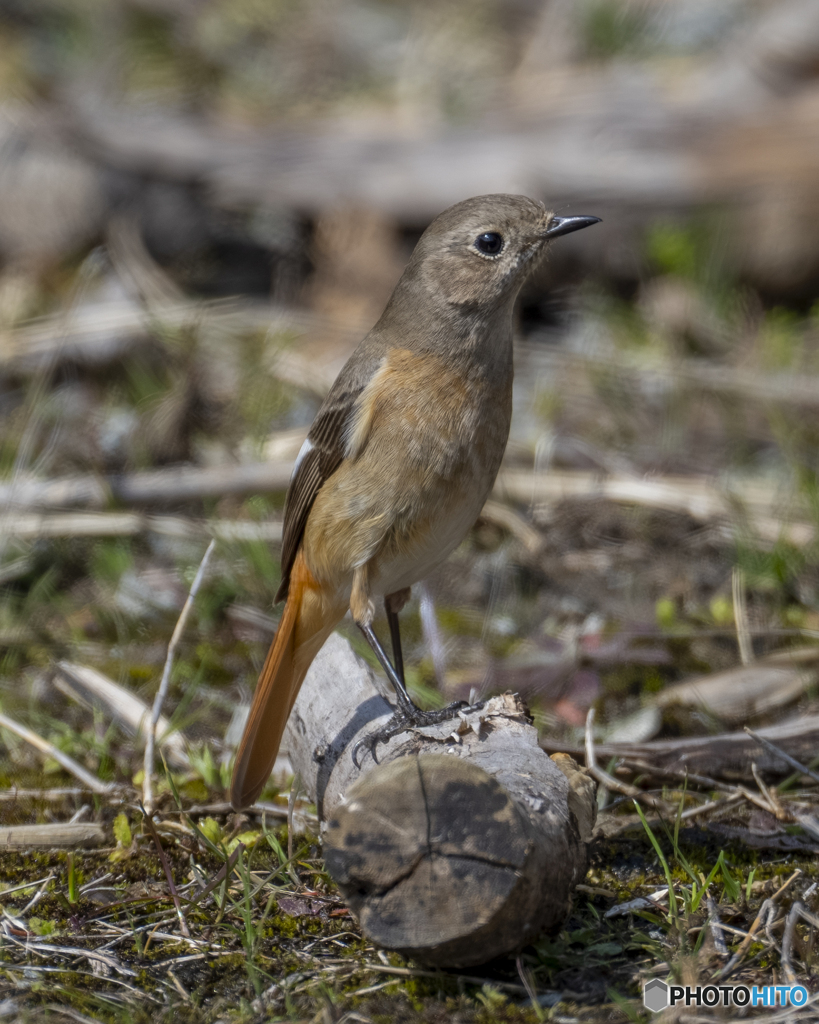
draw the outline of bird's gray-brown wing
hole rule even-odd
[[[281,582],[275,598],[276,602],[287,597],[290,574],[302,537],[308,516],[317,495],[324,483],[338,468],[344,457],[347,426],[358,397],[368,382],[381,358],[383,347],[376,338],[369,336],[342,370],[315,418],[289,485],[285,504],[281,560]]]
[[[281,560],[281,582],[275,598],[276,602],[286,598],[289,585],[290,573],[302,538],[308,515],[318,493],[324,483],[335,471],[343,459],[345,425],[357,395],[346,393],[336,397],[341,401],[326,402],[320,410],[308,434],[307,441],[290,482],[285,503]]]
[[[308,434],[306,444],[301,453],[289,485],[285,504],[281,560],[281,582],[275,598],[276,603],[287,597],[290,575],[310,511],[318,493],[325,482],[338,468],[344,457],[347,427],[354,410],[356,401],[376,371],[389,347],[388,341],[376,327],[360,344],[340,372],[317,414]]]

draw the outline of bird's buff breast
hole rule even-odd
[[[511,370],[500,380],[470,379],[438,357],[396,349],[391,351],[359,398],[347,437],[346,459],[319,492],[305,531],[303,551],[316,579],[333,580],[347,590],[355,568],[367,564],[370,594],[390,594],[420,580],[458,545],[477,518],[496,478],[508,436],[511,413]]]

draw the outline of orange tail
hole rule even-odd
[[[230,789],[230,800],[235,811],[250,805],[258,798],[270,775],[293,704],[309,667],[322,645],[347,610],[327,600],[320,586],[310,572],[300,551],[292,568],[288,595],[282,617],[260,675],[246,726],[237,753]]]

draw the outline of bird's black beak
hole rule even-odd
[[[593,216],[584,216],[562,217],[555,216],[552,219],[548,228],[545,233],[545,237],[549,240],[581,229],[592,225],[601,222],[601,218]]]

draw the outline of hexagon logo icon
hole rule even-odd
[[[644,1005],[652,1012],[657,1013],[664,1009],[668,1006],[669,996],[669,989],[666,983],[658,979],[655,979],[645,984],[643,993]]]

